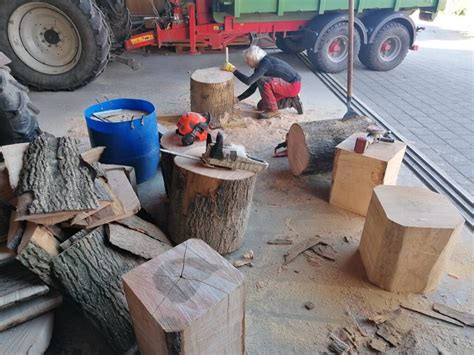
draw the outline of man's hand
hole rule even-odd
[[[225,63],[221,68],[221,70],[222,70],[226,71],[231,72],[233,73],[236,69],[236,68],[233,64],[229,63]]]

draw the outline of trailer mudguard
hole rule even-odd
[[[319,15],[314,17],[311,21],[309,26],[309,30],[313,32],[313,35],[315,39],[314,44],[312,47],[314,52],[316,52],[322,37],[320,35],[326,32],[330,28],[337,23],[341,22],[348,21],[348,15],[343,13],[330,13],[332,14]],[[355,20],[355,25],[356,29],[359,33],[361,41],[361,44],[366,44],[368,40],[367,30],[364,24],[360,19],[356,17]]]
[[[413,46],[416,39],[416,32],[417,34],[416,26],[413,20],[402,12],[385,11],[376,11],[362,18],[362,22],[363,22],[367,30],[368,38],[368,43],[373,43],[374,40],[379,30],[389,22],[393,21],[398,22],[405,25],[410,34],[410,46]]]

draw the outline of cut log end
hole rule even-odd
[[[291,128],[290,133],[288,138],[288,142],[292,141],[288,145],[288,159],[290,163],[290,168],[293,175],[297,176],[301,175],[308,165],[309,163],[309,154],[304,132],[299,125],[295,125],[295,126]]]

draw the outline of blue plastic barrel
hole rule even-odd
[[[156,116],[156,111],[154,105],[148,101],[136,99],[115,99],[92,106],[86,109],[84,113],[89,134],[90,142],[92,147],[102,146],[106,147],[100,161],[107,164],[115,164],[131,166],[135,168],[137,183],[141,183],[155,176],[158,166],[160,157],[158,131],[158,126]],[[92,117],[94,113],[118,109],[140,110],[147,113],[142,117],[138,117],[126,122],[106,122],[97,120]]]

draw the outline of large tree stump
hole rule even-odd
[[[170,199],[169,228],[169,236],[177,244],[192,238],[202,239],[221,254],[227,254],[240,248],[247,225],[256,179],[256,174],[251,172],[239,170],[233,171],[224,169],[204,167],[200,162],[176,156]],[[199,155],[201,148],[193,148],[185,153],[192,155]]]
[[[423,187],[408,187],[380,185],[374,189],[362,235],[359,249],[362,261],[370,281],[383,289],[394,292],[431,292],[437,287],[451,254],[458,235],[462,232],[464,221],[461,215],[445,196],[433,192]]]
[[[332,170],[336,146],[355,132],[365,131],[372,121],[365,117],[359,117],[346,121],[332,119],[308,122],[296,123],[291,126],[288,136],[288,158],[291,171],[295,176],[315,174],[328,172]]]
[[[99,227],[73,244],[58,256],[53,259],[52,266],[54,275],[61,287],[62,292],[79,305],[86,315],[95,325],[112,347],[118,352],[125,352],[134,344],[135,339],[126,301],[121,282],[121,276],[140,264],[144,260],[124,251],[106,245],[104,228]]]
[[[182,137],[174,131],[169,131],[162,136],[160,143],[162,148],[178,153],[183,153],[187,150],[197,147],[202,147],[202,153],[204,153],[206,148],[206,141],[195,141],[191,147],[182,145]],[[172,177],[173,176],[174,160],[175,155],[169,153],[161,152],[161,167],[164,184],[166,193],[168,197],[170,193]]]
[[[234,105],[234,78],[233,74],[222,70],[218,68],[199,69],[193,73],[191,77],[191,111],[200,113],[209,112],[217,123],[226,113],[232,114]]]
[[[191,239],[129,272],[122,277],[141,355],[163,354],[185,355],[200,354],[244,354],[244,306],[245,300],[243,275],[226,260],[200,240]]]

